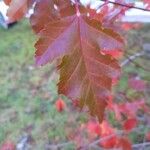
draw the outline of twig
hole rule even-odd
[[[106,0],[103,4],[98,7],[97,10],[98,10],[104,6],[108,4],[108,0]]]
[[[130,8],[131,10],[131,8],[145,11],[149,11],[150,13],[150,10],[148,9],[143,8],[131,5],[123,4],[124,3],[115,2],[108,0],[110,1],[107,1],[108,3],[118,5],[123,7]],[[105,2],[107,0],[102,0],[100,0]]]
[[[103,138],[101,138],[89,144],[87,147],[90,148],[94,147],[98,144],[106,140],[108,140],[113,137],[117,135],[121,135],[124,134],[124,131],[121,130],[117,131],[117,133],[113,134],[112,134]],[[139,146],[141,147],[142,146],[149,146],[150,144],[150,142],[145,143],[135,144],[131,147],[135,148]],[[132,131],[137,132],[141,132],[139,131],[143,128],[136,128]]]
[[[150,142],[147,142],[143,143],[135,144],[131,147],[134,148],[140,147],[144,145],[145,146],[150,146]]]
[[[124,61],[121,63],[121,67],[125,66],[126,65],[130,62],[137,58],[138,57],[145,55],[144,54],[144,52],[141,52],[137,53],[129,57]]]
[[[108,140],[113,137],[117,135],[120,135],[124,133],[123,131],[118,131],[117,133],[113,134],[110,135],[103,138],[101,138],[89,144],[88,147],[92,147],[96,145],[101,142],[106,141],[104,140]]]
[[[54,149],[52,150],[56,149],[57,150],[59,148],[65,147],[65,146],[73,144],[73,142],[65,142],[67,143],[55,144],[57,145],[51,144],[53,145],[50,144],[46,145],[46,150],[50,149]]]
[[[150,69],[144,67],[138,63],[131,59],[130,58],[130,56],[125,55],[125,56],[129,61],[130,59],[130,62],[135,65],[135,66],[140,68],[144,70],[144,71],[148,71],[149,73]]]

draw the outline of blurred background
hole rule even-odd
[[[31,29],[28,19],[26,18],[14,25],[9,27],[7,23],[7,17],[4,15],[5,11],[3,5],[0,9],[2,17],[0,17],[1,22],[0,33],[0,150],[7,150],[2,148],[5,146],[10,146],[12,150],[16,149],[19,150],[44,150],[55,149],[74,150],[77,143],[79,147],[81,143],[85,145],[93,140],[93,134],[91,140],[89,137],[88,129],[92,130],[89,132],[94,132],[92,124],[89,120],[93,121],[87,113],[77,111],[74,104],[69,100],[63,96],[59,96],[57,93],[57,85],[58,77],[57,72],[55,69],[55,64],[49,64],[43,67],[35,67],[34,62],[34,54],[35,50],[34,45],[36,38]],[[125,18],[125,21],[129,21],[129,23],[123,23],[125,31],[122,33],[126,40],[126,45],[124,57],[120,59],[120,63],[122,66],[122,76],[118,85],[114,88],[115,96],[115,101],[121,104],[127,103],[141,102],[137,104],[146,106],[144,111],[140,109],[135,111],[138,122],[136,129],[129,133],[129,138],[135,146],[134,149],[142,148],[135,145],[139,143],[150,142],[150,115],[149,111],[150,99],[150,53],[150,11],[149,14],[141,14],[141,21],[138,16],[138,23],[132,20]],[[115,115],[114,111],[109,111],[108,114],[110,124],[119,131],[121,128],[120,122],[116,121]],[[144,149],[150,150],[149,144],[148,146],[144,146]],[[128,12],[129,16],[134,14]],[[130,109],[137,106],[133,105]],[[98,138],[94,136],[94,140]],[[143,16],[146,16],[144,21]]]

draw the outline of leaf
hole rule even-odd
[[[60,19],[60,15],[59,13],[61,9],[65,8],[69,5],[71,4],[70,0],[66,0],[65,2],[62,0],[38,0],[36,4],[34,10],[35,10],[33,14],[32,16],[31,14],[30,20],[33,30],[37,33],[39,33],[44,27],[48,22],[55,21],[59,19]]]
[[[10,6],[7,12],[7,16],[8,16],[10,21],[15,21],[19,20],[24,16],[27,11],[27,0],[12,0],[10,4]]]
[[[87,129],[90,135],[91,134],[100,135],[101,133],[101,129],[99,123],[95,121],[89,121],[87,124]]]
[[[123,22],[121,26],[123,30],[124,29],[126,31],[128,31],[134,29],[138,29],[142,26],[141,25],[140,23],[131,23],[125,22],[124,24]]]
[[[150,131],[148,132],[147,132],[145,137],[146,139],[146,140],[150,141]]]
[[[44,25],[49,21],[51,21],[57,17],[55,13],[56,13],[56,10],[54,8],[54,2],[51,0],[39,0],[36,4],[34,10],[35,8],[35,13],[31,16],[30,20],[33,30],[37,33],[44,28]]]
[[[116,134],[115,133],[115,129],[111,127],[109,123],[107,121],[103,121],[101,125],[100,124],[101,132],[100,138],[101,136],[100,144],[102,147],[107,149],[110,148],[114,148],[117,142],[118,138]],[[106,140],[103,140],[104,139]]]
[[[134,118],[130,118],[132,119],[129,119],[125,121],[123,126],[124,130],[129,131],[130,131],[137,126],[137,120]]]
[[[104,110],[107,104],[107,100],[111,93],[112,81],[113,78],[118,78],[120,72],[120,68],[117,61],[112,57],[108,55],[104,55],[101,51],[102,50],[114,49],[121,50],[123,45],[122,38],[116,33],[113,30],[104,28],[99,22],[95,20],[91,20],[85,13],[85,9],[81,7],[80,10],[81,14],[76,16],[76,11],[74,6],[70,5],[70,6],[60,11],[61,18],[57,20],[51,20],[44,28],[39,34],[40,38],[36,44],[36,61],[37,65],[43,65],[56,59],[61,58],[63,62],[59,65],[60,73],[60,81],[58,87],[59,94],[63,94],[67,96],[72,99],[79,99],[80,103],[79,105],[81,109],[86,105],[89,109],[91,115],[98,117],[99,121],[102,121]]]
[[[51,16],[51,9],[50,9],[52,5],[51,3],[53,2],[49,0],[42,0],[44,1],[40,0],[42,1],[38,1],[35,6],[35,10],[36,10],[34,14],[32,15],[30,19],[31,21],[30,20],[33,30],[36,32],[38,32],[43,29],[44,26],[49,19],[53,18],[53,16]],[[42,22],[41,20],[42,18]]]
[[[115,133],[114,127],[113,129],[109,123],[107,123],[109,122],[104,120],[100,125],[101,131],[101,136],[107,136]]]
[[[56,108],[58,112],[62,112],[66,106],[63,100],[62,99],[58,99],[55,104]]]
[[[114,148],[116,144],[117,140],[117,139],[116,135],[115,135],[111,137],[106,140],[105,140],[101,142],[100,143],[100,144],[102,147],[107,149]],[[104,139],[108,136],[103,136],[100,138],[104,138]]]
[[[117,75],[117,65],[115,61],[109,61],[108,57],[105,57],[100,54],[99,53],[98,49],[95,49],[91,47],[86,43],[82,42],[82,48],[84,49],[81,49],[80,45],[74,50],[73,54],[69,57],[66,56],[63,60],[63,61],[60,68],[60,81],[58,85],[60,94],[64,94],[73,99],[77,98],[80,99],[80,105],[81,109],[85,104],[89,107],[91,115],[95,116],[96,115],[98,116],[99,120],[101,120],[103,116],[103,112],[105,107],[106,107],[106,102],[110,94],[111,86],[111,76],[112,72],[116,73]]]
[[[150,9],[150,0],[144,0],[144,4],[145,3],[147,8]]]
[[[110,101],[109,102],[108,109],[113,111],[115,114],[116,119],[119,121],[120,121],[124,118],[122,117],[127,117],[127,118],[129,117],[133,119],[134,118],[135,120],[138,110],[141,110],[145,112],[149,112],[149,110],[145,103],[144,99],[137,99],[132,102],[126,102],[118,104],[114,103]],[[128,123],[127,124],[128,126]]]
[[[4,2],[7,6],[8,5],[10,4],[12,0],[4,0]]]
[[[7,141],[5,142],[4,142],[0,148],[0,150],[15,150],[15,144],[11,141]]]
[[[101,50],[102,53],[111,55],[112,57],[116,58],[120,58],[123,54],[123,52],[116,49],[112,50],[114,49],[110,50],[111,49],[108,50],[104,49],[106,50]]]
[[[29,7],[32,5],[35,0],[5,0],[5,3],[8,4],[9,4],[9,8],[7,12],[7,16],[9,17],[9,21],[12,22],[17,21],[21,19],[22,19],[27,12]]]
[[[118,142],[117,147],[121,148],[121,150],[132,150],[132,145],[130,141],[128,141],[130,140],[125,137],[122,137],[118,139]]]
[[[112,104],[113,110],[115,114],[116,119],[119,121],[121,121],[122,115],[121,117],[121,112],[117,104],[113,104],[113,106]]]

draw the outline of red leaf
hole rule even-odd
[[[69,0],[66,0],[65,2],[62,0],[56,1],[58,0],[38,0],[36,3],[34,10],[35,10],[33,14],[30,19],[31,24],[33,29],[36,33],[40,32],[48,22],[53,21],[59,20],[60,18],[60,17],[59,13],[62,8],[63,10],[63,8],[68,6],[68,4],[70,4]],[[59,9],[55,9],[54,5],[58,7],[56,8],[60,8]]]
[[[125,121],[123,126],[124,130],[130,131],[137,126],[137,120],[134,118],[130,119],[129,119]]]
[[[115,49],[113,50],[109,50],[103,49],[105,50],[101,50],[102,53],[111,55],[112,57],[116,58],[120,58],[122,56],[123,52],[119,50]]]
[[[5,0],[5,3],[9,5],[9,8],[7,12],[7,16],[9,17],[9,21],[11,22],[20,20],[21,19],[22,19],[27,12],[29,8],[33,3],[35,0]]]
[[[132,29],[137,29],[141,27],[141,24],[137,23],[129,23],[127,22],[122,24],[122,28],[127,31],[131,30]]]
[[[114,130],[107,121],[104,120],[100,125],[101,131],[101,135],[109,135],[115,132],[114,131]]]
[[[130,141],[128,141],[130,140],[124,137],[120,138],[118,140],[117,146],[115,146],[121,148],[121,150],[132,150],[132,145]]]
[[[36,10],[31,17],[30,20],[33,30],[38,33],[39,31],[43,29],[44,25],[50,20],[52,20],[56,17],[55,13],[52,12],[55,12],[54,6],[54,2],[51,0],[39,0],[36,4],[34,9]],[[41,20],[42,18],[42,22]]]
[[[118,105],[118,109],[119,109],[121,113],[127,116],[129,116],[133,118],[137,117],[136,116],[136,112],[137,114],[138,109],[144,109],[145,108],[145,104],[144,100],[136,100],[133,102],[127,102],[123,104]]]
[[[99,123],[98,123],[94,121],[89,121],[91,122],[88,122],[87,126],[87,130],[88,130],[90,134],[94,134],[99,135],[101,134],[101,129]]]
[[[56,108],[58,112],[62,112],[65,108],[66,106],[63,100],[62,99],[58,99],[55,104]]]
[[[117,136],[115,134],[115,130],[109,125],[107,121],[103,121],[101,125],[100,123],[101,135],[100,133],[100,138],[103,139],[104,137],[104,139],[110,136],[111,136],[111,137],[105,140],[100,141],[100,145],[104,148],[113,148],[116,144],[117,140]]]
[[[144,0],[144,4],[145,3],[147,8],[150,9],[150,0]]]
[[[122,104],[118,104],[114,103],[111,101],[109,101],[109,104],[107,108],[111,110],[113,110],[113,111],[115,114],[117,120],[121,120],[122,116],[123,115],[124,115],[131,118],[136,118],[137,112],[137,111],[142,109],[145,112],[149,112],[149,110],[147,106],[146,107],[144,99],[140,99],[138,100],[138,99],[132,102],[126,102]]]
[[[115,116],[118,121],[121,120],[121,113],[117,105],[114,104],[114,106]]]
[[[71,10],[71,14],[69,17],[65,17],[57,21],[50,21],[44,28],[40,34],[40,38],[36,45],[36,61],[38,65],[42,65],[46,63],[58,58],[63,58],[61,65],[59,66],[60,72],[60,81],[58,85],[59,93],[67,96],[72,99],[80,99],[80,109],[85,105],[89,106],[90,114],[98,117],[100,121],[102,120],[105,107],[106,107],[106,102],[110,94],[111,94],[112,78],[118,78],[119,74],[120,68],[116,60],[109,56],[99,53],[99,49],[122,49],[122,40],[120,36],[112,30],[103,28],[96,20],[90,20],[88,17],[81,14],[80,16],[72,15],[73,11],[75,15],[75,10],[74,6],[70,6],[71,8],[67,7],[60,15],[65,14],[65,10],[67,12]],[[81,11],[86,12],[81,6]],[[105,43],[109,42],[109,44]],[[64,57],[62,56],[67,55]]]
[[[149,142],[150,140],[150,130],[146,135],[146,138]]]
[[[16,148],[15,149],[15,144],[13,142],[7,141],[5,143],[4,142],[0,148],[0,150],[15,150]]]
[[[24,16],[27,11],[27,0],[12,0],[10,4],[10,6],[7,12],[7,16],[8,16],[10,21],[15,21],[19,20]]]
[[[10,4],[12,0],[4,0],[5,4],[8,5]]]
[[[76,14],[76,7],[68,3],[64,7],[58,4],[56,11],[56,16],[60,16],[55,18],[51,16],[53,11],[46,8],[45,10],[39,8],[38,3],[35,9],[35,15],[31,18],[32,26],[34,23],[33,29],[37,32],[41,31],[39,34],[40,39],[38,41],[35,46],[37,50],[36,51],[36,61],[37,65],[43,65],[56,59],[61,59],[62,61],[58,68],[60,69],[60,81],[58,85],[59,94],[63,94],[74,100],[79,99],[79,107],[82,109],[85,105],[88,106],[91,115],[98,117],[99,121],[102,121],[104,110],[107,104],[108,98],[111,94],[112,83],[114,79],[117,79],[120,74],[120,68],[117,61],[112,57],[108,55],[103,54],[102,50],[107,49],[116,49],[121,51],[123,45],[123,41],[119,34],[110,29],[105,28],[96,20],[89,18],[86,14],[89,9],[79,6],[80,13]],[[50,19],[47,19],[48,22],[45,26],[46,20],[42,16],[49,11]]]
[[[100,144],[103,148],[107,148],[108,149],[108,148],[114,148],[117,142],[117,137],[115,135],[108,139],[101,142],[100,142]],[[105,138],[106,137],[105,135],[101,136],[101,138]],[[108,136],[108,135],[107,135]]]

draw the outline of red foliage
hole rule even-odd
[[[109,109],[114,111],[116,119],[119,120],[121,120],[122,116],[123,115],[127,116],[129,118],[136,118],[136,115],[138,110],[142,110],[146,112],[149,112],[149,108],[145,105],[145,103],[144,99],[138,99],[132,102],[125,102],[120,104],[116,104],[112,102],[109,103],[108,108]]]
[[[99,123],[94,121],[89,121],[91,122],[88,122],[87,126],[88,132],[90,135],[94,134],[98,136],[99,138],[100,136],[100,144],[99,142],[100,146],[102,146],[104,148],[111,148],[115,147],[115,146],[117,143],[117,136],[115,134],[115,130],[111,127],[107,121],[103,121],[100,125]],[[104,139],[106,138],[106,140],[103,140],[104,137]],[[107,137],[108,137],[110,138],[107,139]],[[102,138],[102,142],[101,140]]]
[[[99,145],[102,147],[107,149],[112,148],[120,148],[124,150],[131,150],[131,143],[127,137],[123,137],[119,135],[118,136],[116,130],[112,127],[110,125],[107,121],[103,121],[103,123],[102,124],[98,124],[98,123],[94,121],[89,121],[91,122],[88,122],[87,126],[88,132],[90,135],[94,134],[98,136],[100,139]],[[135,124],[133,121],[131,125],[131,120],[130,121],[128,124],[127,122],[128,130],[129,128],[131,129],[131,126],[133,126],[134,123]],[[129,126],[129,124],[130,124],[130,127]]]
[[[118,139],[118,142],[116,147],[120,147],[121,149],[122,150],[132,150],[132,145],[128,138],[124,137],[122,137]]]
[[[144,4],[145,3],[147,8],[150,9],[150,0],[144,0]]]
[[[99,123],[98,123],[94,121],[89,121],[87,124],[87,129],[89,133],[89,134],[93,134],[100,135],[101,133],[101,129]]]
[[[1,150],[16,150],[15,145],[14,143],[10,141],[5,141],[7,142],[3,143],[0,149]]]
[[[118,58],[122,57],[123,53],[122,51],[116,49],[112,50],[114,49],[110,50],[108,50],[104,49],[106,50],[101,50],[102,53],[111,55],[112,57],[117,58]]]
[[[56,108],[58,112],[61,112],[65,109],[66,105],[62,99],[58,99],[55,104]]]
[[[108,148],[114,148],[116,146],[117,143],[117,138],[116,135],[112,136],[112,137],[106,140],[104,140],[104,141],[100,142],[100,144],[103,148],[107,148],[108,149]],[[107,136],[103,135],[103,136],[101,136],[101,138],[105,138]],[[108,136],[108,135],[107,135]]]
[[[122,28],[126,31],[128,31],[132,29],[137,29],[141,27],[141,24],[137,23],[129,23],[127,22],[122,24]]]
[[[137,126],[137,120],[134,118],[130,118],[132,119],[128,119],[124,122],[123,126],[124,130],[129,131],[130,131]]]
[[[111,137],[103,141],[103,139],[100,143],[100,145],[105,148],[111,148],[115,147],[115,146],[117,142],[117,136],[115,134],[115,130],[111,127],[109,123],[105,121],[102,121],[104,122],[100,125],[101,131],[100,137],[103,138],[107,137],[106,138],[108,137],[106,136],[111,136]]]
[[[150,141],[150,130],[146,135],[146,140]]]
[[[59,59],[60,63],[58,67],[60,75],[60,79],[58,85],[58,93],[66,95],[73,100],[75,106],[88,108],[91,115],[96,116],[101,124],[94,121],[88,122],[86,126],[90,135],[91,134],[100,138],[100,143],[98,144],[104,148],[120,148],[124,150],[131,150],[131,142],[126,138],[116,134],[116,130],[107,121],[103,121],[103,118],[107,119],[107,113],[104,117],[104,112],[106,107],[115,113],[116,120],[122,125],[123,132],[130,131],[137,126],[137,122],[136,117],[138,110],[144,110],[144,112],[150,112],[143,99],[135,100],[127,102],[117,103],[112,102],[112,95],[111,97],[112,86],[117,83],[120,76],[120,67],[117,59],[121,57],[123,53],[124,40],[118,33],[118,21],[133,4],[128,4],[129,7],[121,7],[127,3],[124,0],[114,1],[123,5],[116,4],[109,8],[109,2],[106,0],[104,4],[100,7],[98,11],[90,8],[90,6],[86,7],[76,1],[73,3],[69,0],[5,0],[5,3],[10,6],[7,13],[10,20],[17,21],[23,17],[35,1],[35,7],[34,12],[30,19],[32,27],[39,39],[35,45],[36,51],[36,65],[44,65],[55,60]],[[132,76],[128,81],[128,86],[138,92],[143,92],[146,87],[146,83],[142,80]],[[66,105],[62,99],[58,99],[55,104],[57,111],[61,112],[65,109]],[[124,23],[120,29],[128,30],[138,28],[140,24],[134,24]],[[14,150],[13,143],[4,143],[1,150],[7,150],[6,149]],[[148,8],[150,8],[150,0],[143,0]],[[82,143],[80,135],[77,133],[76,139],[80,143]],[[147,140],[150,140],[150,135],[149,132],[146,136]],[[124,120],[124,116],[128,119],[122,124],[122,120]]]
[[[5,4],[8,5],[11,3],[11,0],[4,0]]]
[[[113,83],[116,82],[120,75],[120,67],[118,61],[115,59],[120,56],[122,53],[124,42],[121,36],[113,29],[108,28],[108,23],[111,19],[110,25],[115,19],[118,14],[114,14],[110,16],[109,13],[115,9],[109,9],[109,6],[105,6],[101,9],[100,13],[96,13],[96,11],[91,15],[91,9],[76,3],[72,4],[70,0],[37,0],[39,1],[34,0],[36,3],[33,15],[31,17],[31,23],[33,30],[39,35],[39,39],[35,45],[36,49],[36,65],[43,65],[53,61],[59,59],[61,63],[58,68],[60,71],[60,81],[58,84],[58,93],[63,94],[74,100],[79,98],[79,106],[81,109],[85,106],[89,107],[89,111],[92,116],[96,116],[100,122],[103,120],[104,115],[104,111],[107,105],[107,101],[110,94],[111,96],[111,91]],[[11,20],[18,20],[22,18],[30,7],[33,0],[12,0],[12,1],[8,10],[8,15]],[[107,20],[107,26],[104,25],[105,20]],[[102,23],[97,17],[103,19]],[[53,6],[57,4],[57,9]],[[84,14],[90,14],[89,16]]]

